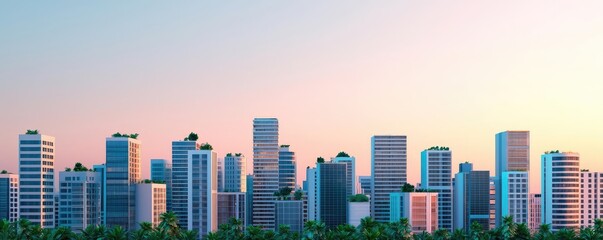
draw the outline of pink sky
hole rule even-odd
[[[601,172],[603,123],[603,14],[603,1],[568,2],[530,1],[481,2],[320,2],[242,1],[227,3],[141,3],[75,2],[68,6],[45,3],[6,2],[0,5],[0,99],[0,168],[17,172],[18,134],[32,128],[56,137],[57,168],[62,169],[79,161],[89,165],[104,162],[104,139],[115,131],[141,133],[144,176],[148,176],[148,163],[151,158],[170,158],[170,142],[195,131],[203,142],[210,142],[218,153],[241,152],[248,156],[248,169],[251,173],[253,117],[278,117],[280,122],[281,144],[289,144],[297,154],[299,183],[305,178],[304,169],[319,156],[329,158],[342,150],[357,157],[357,175],[368,175],[370,171],[370,136],[378,134],[404,134],[408,136],[409,181],[419,183],[420,151],[433,145],[450,146],[454,163],[469,161],[478,169],[494,170],[494,134],[506,130],[530,130],[532,142],[532,192],[539,192],[540,153],[555,149],[579,152],[582,158],[581,167]]]

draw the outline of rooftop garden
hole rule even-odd
[[[138,133],[130,134],[122,134],[118,132],[115,133],[110,136],[117,138],[121,137],[124,138],[128,138],[137,139],[139,135]]]
[[[193,132],[191,132],[188,136],[184,138],[184,141],[197,141],[198,139],[198,134],[197,134]]]
[[[209,143],[205,143],[200,146],[200,150],[213,150],[212,144],[211,146]]]
[[[285,188],[280,188],[279,191],[274,192],[274,194],[273,194],[277,199],[278,200],[291,200],[291,193],[293,192],[293,189],[288,187],[283,187]],[[292,199],[297,200],[301,200],[303,196],[303,193],[301,189],[297,189],[293,194],[293,198]]]
[[[65,168],[66,173],[67,172],[72,172],[70,171],[77,172],[85,172],[89,171],[92,172],[95,170],[93,169],[89,169],[82,164],[83,163],[78,162],[74,165],[73,169],[71,168]]]
[[[414,185],[407,183],[406,183],[401,187],[401,191],[404,192],[436,192],[435,190],[429,189],[416,189]]]
[[[449,147],[439,146],[433,146],[427,149],[428,150],[443,151],[449,151]]]
[[[243,156],[242,153],[238,153],[232,154],[233,153],[230,153],[226,154],[226,157],[231,157],[236,156],[234,157],[239,157]]]
[[[159,180],[154,180],[146,179],[144,180],[140,183],[149,184],[165,184],[165,181]]]
[[[350,157],[350,155],[343,151],[339,152],[336,156],[337,157]]]
[[[349,199],[350,202],[368,202],[369,200],[369,199],[366,195],[362,194],[355,194],[357,195],[350,196]]]
[[[326,160],[322,157],[318,157],[317,159],[317,163],[324,163],[325,161]]]
[[[551,150],[553,151],[548,151],[544,153],[546,154],[557,154],[562,153],[558,150]]]
[[[10,173],[6,170],[2,170],[0,173],[1,174],[8,174]]]
[[[35,135],[39,134],[38,130],[37,129],[33,130],[28,129],[26,132],[27,135]]]
[[[290,147],[290,145],[280,145],[281,148],[285,148]]]

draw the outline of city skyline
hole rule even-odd
[[[530,130],[530,192],[538,192],[540,188],[540,156],[544,151],[556,150],[580,152],[582,168],[598,171],[603,152],[599,151],[603,111],[599,111],[603,98],[602,69],[603,16],[599,13],[603,3],[594,1],[583,4],[557,2],[439,3],[403,2],[375,4],[365,3],[296,3],[268,1],[254,4],[198,3],[143,4],[137,3],[71,3],[71,8],[61,8],[52,3],[4,2],[0,8],[0,32],[4,32],[0,46],[0,106],[2,112],[0,138],[0,168],[18,173],[18,143],[15,136],[31,128],[56,138],[55,169],[61,170],[79,161],[88,166],[105,162],[104,140],[115,132],[140,133],[143,178],[150,178],[148,171],[151,158],[171,159],[171,141],[184,139],[191,131],[199,134],[200,143],[211,142],[220,158],[231,152],[242,152],[247,158],[247,174],[252,172],[252,118],[275,117],[279,119],[279,144],[289,144],[295,150],[299,185],[306,166],[312,166],[317,156],[329,159],[342,150],[356,157],[356,176],[370,175],[370,137],[376,135],[404,135],[408,137],[408,180],[413,184],[420,182],[420,152],[432,146],[447,146],[454,152],[453,166],[466,161],[474,163],[475,169],[494,171],[495,134],[507,130]]]

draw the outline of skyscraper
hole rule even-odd
[[[0,173],[0,219],[5,219],[12,223],[19,220],[19,177],[17,174],[7,173]]]
[[[541,195],[542,207],[542,224],[551,224],[551,230],[555,232],[565,228],[570,228],[575,230],[580,229],[580,159],[579,154],[575,153],[554,151],[555,152],[548,152],[542,155],[541,187],[542,189]]]
[[[141,142],[134,138],[137,136],[114,134],[113,137],[106,138],[106,184],[105,213],[106,223],[108,227],[120,226],[127,230],[133,230],[137,227],[135,219],[136,217],[136,183],[140,182],[141,178]]]
[[[95,226],[101,224],[101,213],[102,195],[101,188],[102,183],[101,172],[80,171],[75,169],[72,171],[61,171],[59,174],[60,179],[59,212],[59,225],[68,227],[74,231],[78,232],[84,230],[90,225]]]
[[[172,175],[172,166],[167,160],[163,159],[151,159],[151,180],[156,181],[161,181],[165,182],[166,190],[166,207],[167,211],[171,211],[171,205]]]
[[[296,180],[297,182],[296,173],[296,162],[295,153],[290,150],[290,145],[281,145],[279,151],[279,188],[288,187],[292,189],[296,189]]]
[[[390,217],[389,213],[390,193],[399,191],[402,185],[407,182],[407,151],[406,153],[407,140],[406,136],[373,136],[371,139],[371,174],[372,178],[371,187],[371,213],[373,218],[379,222],[388,222]]]
[[[346,181],[347,183],[347,165],[343,163],[324,162],[326,163],[317,163],[316,168],[312,170],[307,170],[308,176],[314,179],[310,180],[308,196],[309,206],[309,220],[317,220],[323,222],[329,228],[335,228],[339,225],[347,223],[347,209],[348,197],[346,196],[347,190]]]
[[[279,190],[279,167],[278,120],[275,118],[256,118],[253,122],[253,144],[254,158],[253,167],[254,171],[253,188],[253,224],[264,229],[274,229],[274,202],[275,198],[273,193]]]
[[[342,163],[346,164],[346,172],[347,177],[346,184],[346,194],[347,196],[351,196],[356,194],[356,184],[355,163],[355,157],[351,156],[344,152],[340,152],[335,158],[331,158],[334,163]]]
[[[542,212],[541,207],[541,194],[530,194],[529,197],[529,206],[530,204],[529,211],[528,226],[532,233],[537,232],[542,224],[542,220],[541,216]]]
[[[188,230],[198,230],[201,238],[207,235],[209,232],[217,230],[218,223],[217,214],[217,195],[218,191],[217,174],[217,155],[212,150],[211,145],[202,145],[199,150],[194,150],[188,151],[188,169],[190,169],[188,176],[188,190],[189,194],[188,209]]]
[[[438,194],[438,224],[439,228],[444,228],[451,232],[454,230],[452,226],[453,225],[452,212],[453,205],[452,204],[452,153],[447,147],[433,147],[425,150],[421,153],[421,187],[425,189],[435,190]]]
[[[20,195],[19,205],[20,207],[20,218],[29,220],[34,224],[39,225],[43,228],[55,228],[54,197],[54,176],[55,138],[50,136],[38,134],[37,130],[33,131],[29,131],[25,134],[19,135],[19,163]]]
[[[177,215],[180,225],[184,227],[189,225],[188,221],[189,213],[189,207],[188,207],[190,196],[188,191],[189,183],[188,184],[189,174],[188,151],[196,150],[199,149],[199,145],[196,140],[185,140],[183,141],[172,141],[172,189],[171,193],[172,197],[171,204],[172,211]]]
[[[495,178],[496,198],[496,225],[500,226],[503,217],[511,215],[516,223],[528,223],[528,208],[529,178],[530,156],[530,135],[529,131],[507,131],[496,134],[496,174]]]
[[[390,194],[390,203],[391,201],[390,210],[390,222],[395,222],[400,221],[401,218],[407,218],[414,234],[418,234],[425,232],[431,233],[438,229],[438,192],[394,192]]]
[[[224,179],[225,183],[224,192],[247,192],[246,167],[246,161],[245,157],[240,153],[233,154],[229,153],[224,159]]]
[[[489,171],[481,171],[469,170],[473,164],[467,163],[461,163],[459,169],[463,170],[455,175],[453,195],[454,196],[453,225],[454,229],[462,229],[467,233],[468,233],[473,222],[478,222],[484,230],[489,228],[490,218],[489,214],[490,210],[490,185],[489,181],[490,175]]]
[[[581,177],[580,187],[581,199],[581,219],[581,227],[590,227],[594,225],[595,219],[603,219],[603,205],[601,205],[603,202],[603,172],[591,172],[587,170],[580,171]]]

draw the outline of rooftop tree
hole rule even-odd
[[[0,173],[1,174],[6,174],[9,172],[6,170],[2,170]]]
[[[198,134],[197,134],[193,132],[192,132],[186,137],[185,137],[184,141],[197,141],[198,139]]]
[[[325,161],[326,160],[322,157],[318,157],[317,159],[317,163],[324,163]]]
[[[88,168],[84,166],[83,165],[82,163],[78,162],[74,165],[73,171],[76,172],[81,172],[88,171]]]
[[[39,133],[37,129],[33,130],[28,129],[26,132],[27,135],[37,135]]]
[[[406,183],[401,187],[402,192],[415,192],[415,188],[412,184]]]
[[[355,194],[357,195],[353,195],[349,197],[350,202],[368,202],[369,200],[369,199],[366,195],[362,194]]]
[[[139,135],[138,133],[130,134],[122,134],[118,132],[115,133],[110,136],[115,137],[117,138],[118,137],[128,138],[137,139]]]
[[[338,153],[336,157],[350,157],[350,155],[343,151],[342,151]]]
[[[212,144],[211,146],[209,143],[204,143],[206,144],[202,144],[200,147],[200,150],[213,150]]]

